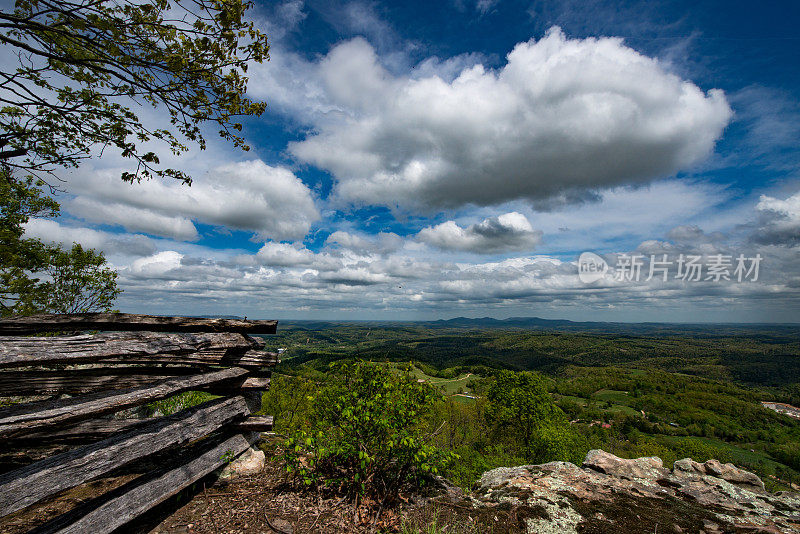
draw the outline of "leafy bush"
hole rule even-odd
[[[335,378],[324,385],[312,399],[306,430],[297,431],[288,441],[285,456],[287,471],[295,474],[307,486],[318,485],[351,495],[369,495],[384,502],[392,501],[406,484],[422,485],[457,456],[429,444],[430,434],[424,434],[424,429],[438,395],[428,384],[418,382],[408,371],[396,371],[389,366],[367,362],[342,365]]]
[[[283,435],[291,435],[307,425],[308,413],[310,409],[309,399],[318,389],[316,378],[323,379],[325,376],[311,378],[302,376],[290,376],[273,373],[269,390],[263,395],[262,400],[261,412],[274,416],[275,424],[273,430]]]

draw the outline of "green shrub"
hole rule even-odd
[[[456,449],[460,459],[447,468],[444,474],[450,481],[466,490],[470,490],[484,472],[499,467],[508,467],[528,464],[529,462],[524,458],[510,454],[500,445],[492,445],[480,450],[468,445]]]
[[[366,362],[342,365],[335,378],[324,385],[312,399],[307,429],[296,432],[287,442],[285,457],[287,470],[308,486],[321,486],[352,495],[367,494],[383,501],[392,500],[406,484],[422,485],[457,456],[428,444],[431,437],[423,432],[437,395],[428,384],[418,382],[408,371],[396,371],[389,366]]]

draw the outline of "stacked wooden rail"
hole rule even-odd
[[[64,491],[119,471],[146,458],[159,458],[158,467],[68,513],[37,526],[36,532],[83,533],[110,532],[141,515],[212,472],[249,447],[262,431],[271,430],[272,418],[253,415],[260,407],[261,394],[269,385],[269,368],[277,363],[277,355],[264,351],[264,342],[249,334],[275,334],[277,321],[249,321],[122,314],[79,314],[19,317],[0,320],[0,397],[38,397],[34,400],[0,408],[0,450],[44,445],[69,444],[71,449],[0,474],[0,532],[29,507],[47,502]],[[208,402],[165,416],[142,419],[113,417],[116,413],[198,389],[219,396]],[[49,332],[71,333],[57,336],[40,334]]]

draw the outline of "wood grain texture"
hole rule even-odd
[[[108,390],[116,390],[146,385],[174,377],[200,373],[206,369],[194,367],[112,367],[103,368],[32,371],[0,371],[0,396],[29,396],[62,394],[79,395]],[[257,389],[266,390],[269,386],[269,378],[261,377],[247,377],[237,382],[232,382],[226,386],[215,389],[213,385],[206,388],[211,391],[225,393],[243,389]]]
[[[235,367],[210,373],[167,379],[148,386],[108,392],[107,391],[66,399],[39,401],[13,406],[0,410],[0,438],[16,436],[43,428],[53,427],[92,418],[101,415],[115,412],[123,409],[163,399],[176,394],[247,376],[247,370]]]
[[[280,362],[276,354],[258,350],[251,350],[242,354],[234,353],[217,353],[210,351],[204,351],[183,355],[156,355],[144,357],[136,357],[120,361],[120,363],[151,364],[156,363],[188,365],[225,366],[236,366],[252,368],[271,367]],[[102,363],[115,363],[115,360],[103,360]]]
[[[236,418],[248,415],[249,411],[242,396],[228,399],[218,399],[205,404],[185,410],[171,416],[154,419],[136,428],[96,443],[71,450],[7,473],[0,476],[0,516],[7,515],[66,489],[77,486],[136,460],[168,448],[201,438],[218,429]]]
[[[273,424],[273,416],[257,416],[251,415],[243,420],[235,423],[234,424],[236,428],[243,431],[264,432],[272,430]]]
[[[118,433],[130,430],[149,423],[152,419],[109,419],[105,418],[83,421],[73,425],[43,430],[9,438],[4,438],[5,442],[15,447],[20,447],[25,445],[36,446],[43,443],[56,444],[79,444],[94,443]],[[230,423],[231,428],[243,431],[263,432],[270,431],[273,425],[273,416],[250,416],[242,420]]]
[[[119,419],[102,418],[83,421],[69,425],[43,429],[38,431],[3,438],[4,442],[14,447],[33,446],[43,443],[57,444],[64,443],[70,444],[93,443],[117,433],[122,432],[147,423],[149,419]]]
[[[0,335],[18,335],[52,331],[76,331],[85,330],[130,331],[189,332],[225,332],[259,334],[275,334],[277,326],[277,320],[260,320],[214,319],[191,317],[160,316],[116,313],[84,313],[82,314],[46,314],[12,317],[0,320]]]
[[[197,334],[177,333],[127,332],[55,337],[0,337],[0,367],[10,367],[88,363],[159,363],[221,365],[243,362],[249,365],[265,364],[270,365],[278,360],[274,354],[261,351],[264,342],[240,333],[201,333]]]

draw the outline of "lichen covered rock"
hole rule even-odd
[[[800,532],[800,494],[787,492],[769,493],[758,476],[735,466],[712,460],[702,463],[687,459],[676,461],[672,469],[666,469],[658,457],[622,459],[604,451],[594,450],[589,452],[582,467],[564,462],[497,468],[483,474],[471,499],[476,507],[513,506],[523,510],[527,529],[529,533],[640,532],[759,532],[763,533]]]

